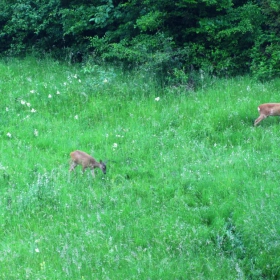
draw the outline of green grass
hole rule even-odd
[[[263,84],[252,81],[249,77],[211,81],[195,92],[188,92],[182,87],[159,87],[153,74],[144,75],[140,73],[124,74],[114,69],[95,68],[77,68],[46,60],[29,59],[0,62],[0,116],[2,124],[0,130],[0,184],[0,241],[0,279],[276,279],[280,279],[279,158],[279,117],[267,118],[257,127],[253,127],[253,121],[258,117],[257,109],[258,103],[277,102],[280,80]],[[107,160],[107,176],[98,169],[94,180],[88,170],[83,176],[79,167],[75,173],[69,174],[69,153],[76,149],[83,150],[98,159]]]

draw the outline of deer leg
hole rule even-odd
[[[70,166],[69,172],[73,171],[77,165],[77,163],[73,162],[72,162]]]
[[[83,165],[82,168],[82,172],[84,175],[85,170],[87,167]]]
[[[261,121],[267,117],[266,115],[262,114],[255,120],[254,125],[254,126],[258,125]]]
[[[95,178],[95,173],[93,168],[92,167],[91,174],[92,172],[92,177]]]

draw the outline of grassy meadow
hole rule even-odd
[[[255,82],[249,77],[230,79],[205,79],[197,91],[187,91],[185,86],[172,86],[160,87],[152,73],[122,73],[110,68],[106,69],[96,66],[75,67],[48,60],[29,59],[0,61],[0,116],[1,120],[0,139],[0,227],[0,279],[236,279],[280,279],[280,203],[279,172],[280,162],[280,125],[278,117],[267,118],[257,127],[253,127],[253,122],[258,116],[257,105],[267,102],[280,102],[279,92],[280,80],[264,83]],[[92,178],[89,169],[83,174],[78,166],[75,173],[69,173],[69,153],[77,149],[82,150],[99,159],[107,161],[107,175],[96,169],[96,179]]]

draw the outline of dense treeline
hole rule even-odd
[[[194,69],[218,75],[237,75],[250,72],[259,78],[272,78],[280,74],[280,2],[276,0],[179,0],[175,1],[165,0],[94,0],[69,0],[3,0],[0,4],[1,9],[0,14],[0,51],[2,55],[17,55],[32,51],[37,54],[50,54],[59,57],[64,57],[73,61],[89,61],[89,57],[95,63],[106,61],[121,64],[126,67],[139,67],[172,73],[179,78],[181,73],[191,73]]]

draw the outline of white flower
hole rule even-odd
[[[52,98],[52,95],[50,94],[49,93],[48,98]]]
[[[21,100],[21,104],[24,105],[26,102],[23,100]]]
[[[7,113],[9,110],[9,108],[7,106],[6,109]]]
[[[63,83],[65,87],[67,84],[66,82]]]
[[[37,138],[38,134],[38,130],[36,128],[34,131],[34,134]]]
[[[35,248],[35,252],[39,253],[41,251],[37,248]]]
[[[31,92],[32,94],[35,93],[35,90],[30,90],[30,94]]]
[[[77,80],[80,82],[78,83],[81,83],[81,79]]]
[[[55,93],[58,95],[61,93],[58,91]]]
[[[26,103],[26,104],[29,108],[31,105],[30,103]]]
[[[108,83],[108,80],[105,78],[103,81],[103,83]]]
[[[76,73],[73,77],[77,79],[77,75]]]
[[[8,132],[7,135],[7,137],[11,138],[11,136],[12,136],[10,132]]]
[[[113,148],[117,148],[118,146],[117,142],[116,144],[115,142],[113,145]]]
[[[32,113],[35,113],[36,111],[33,107],[31,110]]]
[[[160,97],[156,97],[155,100],[155,101],[159,101],[160,99]]]
[[[74,118],[77,119],[78,119],[78,115],[75,115]]]

